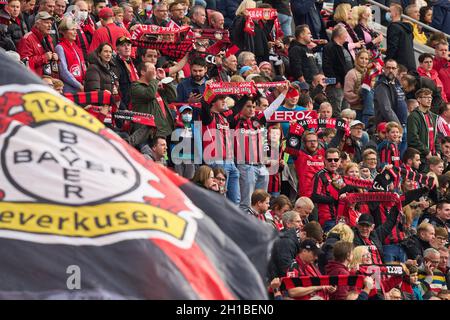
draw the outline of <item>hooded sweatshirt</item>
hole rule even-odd
[[[387,47],[386,56],[385,60],[392,59],[396,60],[398,64],[404,65],[408,70],[408,71],[416,69],[416,63],[414,53],[413,31],[413,27],[409,22],[394,22],[389,25],[387,31]]]
[[[344,275],[349,275],[351,274],[347,267],[343,263],[333,260],[326,265],[326,274],[331,276]],[[336,291],[334,293],[330,294],[330,299],[333,300],[346,300],[347,295],[349,291],[353,290],[353,287],[347,286],[338,286]]]

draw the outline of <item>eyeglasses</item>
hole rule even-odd
[[[226,180],[225,178],[216,178],[216,180],[223,182],[227,181]]]
[[[336,163],[341,159],[337,158],[327,158],[326,160],[329,162],[336,162]]]

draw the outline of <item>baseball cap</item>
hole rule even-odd
[[[301,90],[309,90],[310,87],[309,87],[308,83],[305,82],[295,81],[293,83],[298,85]]]
[[[366,214],[361,214],[358,220],[358,224],[361,224],[370,225],[370,226],[374,224],[374,220],[371,214],[364,213]]]
[[[305,250],[314,251],[312,252],[316,255],[319,255],[321,252],[321,250],[316,240],[308,238],[301,241],[300,246],[300,250],[304,249]]]
[[[114,16],[112,9],[108,7],[105,7],[99,11],[98,16],[99,18],[104,19],[110,18]]]
[[[130,43],[131,45],[131,39],[126,36],[123,36],[119,37],[116,41],[116,46],[118,46],[122,45],[126,43]]]
[[[180,114],[184,112],[184,111],[188,109],[192,111],[193,110],[191,106],[187,105],[184,105],[180,107],[179,110]]]
[[[251,70],[251,67],[247,66],[243,66],[240,70],[239,72],[241,76],[242,75],[246,72]]]
[[[378,124],[377,127],[377,132],[381,132],[385,133],[386,131],[386,124],[388,123],[384,122],[382,122]]]
[[[364,123],[358,120],[353,120],[350,124],[350,128],[351,128],[357,125],[362,125],[363,129],[365,127]]]
[[[35,22],[37,22],[39,20],[46,20],[50,19],[54,20],[54,17],[47,12],[45,11],[40,11],[42,12],[38,12],[35,17]]]

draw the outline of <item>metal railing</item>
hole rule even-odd
[[[415,23],[428,30],[434,32],[443,33],[450,41],[450,35],[447,34],[441,31],[423,23],[412,18],[404,14],[402,14],[401,17],[402,18],[410,21]],[[389,7],[383,5],[373,0],[364,0],[367,2],[373,5],[385,10],[385,11],[389,11]]]

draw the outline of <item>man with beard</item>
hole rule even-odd
[[[340,163],[340,156],[341,152],[337,149],[333,148],[328,148],[325,153],[325,167],[314,175],[313,180],[313,186],[311,200],[317,204],[319,221],[322,227],[324,232],[327,232],[335,226],[338,200],[346,195],[340,194],[345,186],[342,177],[337,173]]]
[[[185,79],[178,85],[177,90],[177,102],[183,102],[196,103],[200,101],[205,89],[206,76],[207,70],[207,65],[206,60],[200,57],[193,58],[190,69],[191,71],[191,76]]]
[[[318,138],[316,133],[312,132],[305,132],[302,138],[303,142],[303,146],[299,152],[294,163],[298,178],[298,193],[299,197],[311,197],[313,190],[313,178],[316,173],[324,168],[324,158],[325,152],[323,148],[319,148]]]
[[[432,156],[435,156],[440,150],[440,144],[438,143],[437,124],[437,115],[430,111],[432,99],[432,91],[424,88],[417,91],[416,94],[416,98],[419,103],[419,107],[410,113],[407,119],[408,136],[407,136],[408,146],[417,149],[421,154],[422,165],[424,165],[425,161]]]
[[[408,114],[408,110],[404,92],[400,83],[396,78],[398,71],[398,63],[394,60],[387,60],[383,68],[383,74],[380,75],[374,90],[374,103],[376,123],[387,122],[393,121],[402,124],[403,132],[402,142],[399,147],[401,153],[403,153],[406,148],[406,125]]]

